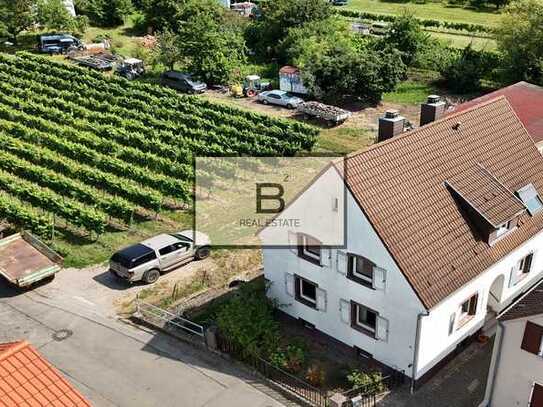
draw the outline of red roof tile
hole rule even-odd
[[[26,341],[10,343],[0,344],[0,407],[9,407],[38,406],[42,407],[57,406],[66,407],[70,406],[85,407],[92,406],[73,386]]]
[[[542,280],[532,288],[517,301],[514,302],[511,306],[504,310],[498,318],[503,321],[539,315],[543,315],[543,280]]]
[[[349,156],[345,161],[347,186],[426,308],[431,308],[473,279],[543,229],[543,211],[531,216],[524,213],[520,218],[518,228],[490,246],[475,231],[446,185],[447,180],[454,180],[458,183],[463,177],[472,178],[473,168],[482,167],[498,181],[500,186],[489,184],[484,187],[497,195],[491,204],[479,203],[497,222],[518,210],[517,202],[504,191],[516,191],[530,183],[543,195],[543,158],[506,99],[501,97],[403,134]],[[472,200],[482,202],[476,191],[469,191]]]
[[[500,96],[505,96],[515,112],[526,128],[536,144],[543,141],[543,88],[526,82],[520,82],[474,99],[459,105],[450,110],[450,112],[457,112],[464,111],[480,103],[494,99]]]

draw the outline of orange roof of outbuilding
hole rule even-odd
[[[35,348],[26,341],[19,341],[10,343],[0,344],[0,407],[90,407],[91,405],[52,365],[43,358]]]

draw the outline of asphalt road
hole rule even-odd
[[[255,380],[219,357],[199,351],[168,336],[143,330],[125,323],[113,316],[105,314],[88,299],[58,290],[48,290],[46,285],[29,292],[19,293],[0,280],[0,343],[27,338],[53,364],[97,407],[275,407],[283,405],[257,389]]]

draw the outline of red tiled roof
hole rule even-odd
[[[539,315],[543,315],[543,280],[542,280],[537,284],[517,301],[515,302],[500,315],[498,319],[504,321]]]
[[[0,344],[0,407],[78,407],[82,406],[91,407],[90,403],[76,390],[71,386],[69,382],[26,341],[20,341],[11,343]]]
[[[500,96],[505,96],[515,112],[526,128],[536,144],[543,141],[543,88],[526,82],[520,82],[515,84],[490,93],[461,104],[450,110],[450,112],[459,112],[464,111],[480,103],[494,99]]]
[[[543,211],[531,217],[525,213],[519,218],[519,228],[505,236],[491,246],[476,233],[445,182],[468,177],[474,167],[481,166],[509,191],[516,191],[530,183],[543,195],[543,158],[506,99],[501,97],[467,110],[460,112],[355,153],[347,158],[345,175],[349,189],[424,305],[429,309],[466,284],[543,229]],[[500,193],[500,206],[511,212],[516,211],[513,202]],[[498,219],[503,216],[491,205],[492,216]]]
[[[282,66],[284,67],[280,68],[279,73],[284,74],[297,74],[300,72],[298,68],[293,66],[288,66],[288,65],[286,66]]]

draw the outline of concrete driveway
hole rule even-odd
[[[58,282],[75,276],[59,275],[56,282],[21,293],[0,280],[0,343],[27,338],[53,364],[97,407],[220,407],[278,407],[283,405],[248,383],[259,384],[254,379],[221,358],[199,351],[168,336],[142,330],[122,322],[110,312],[105,304],[94,303],[92,292],[100,293],[99,298],[103,299],[103,288],[90,289],[92,275],[81,273],[81,289],[77,290],[71,284],[65,292]],[[71,274],[77,271],[63,271]]]

